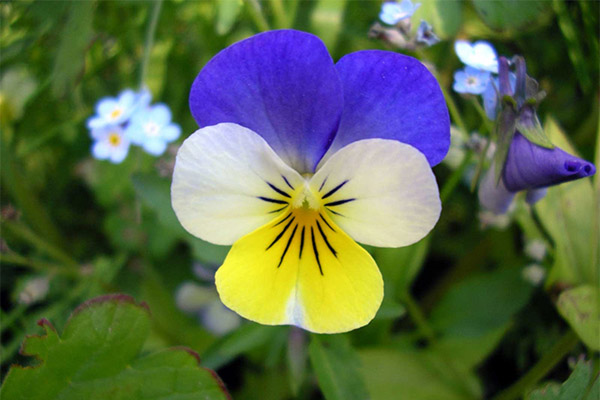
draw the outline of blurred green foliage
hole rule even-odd
[[[122,164],[114,165],[91,158],[85,120],[93,114],[97,99],[146,84],[155,100],[168,104],[186,136],[197,128],[187,106],[189,87],[204,64],[225,46],[266,29],[293,28],[313,32],[323,39],[335,60],[352,51],[373,48],[398,51],[367,35],[377,19],[381,1],[289,0],[118,1],[36,1],[0,2],[1,252],[1,349],[3,377],[11,363],[30,364],[18,351],[25,335],[42,331],[35,323],[45,317],[62,331],[73,308],[87,299],[106,293],[125,292],[148,304],[153,313],[142,354],[173,346],[187,346],[199,353],[206,367],[216,369],[235,399],[444,399],[517,398],[525,396],[543,380],[565,381],[571,373],[566,356],[588,357],[584,373],[580,363],[561,389],[556,382],[531,394],[530,399],[563,399],[567,390],[585,400],[598,391],[598,293],[600,270],[600,177],[554,187],[532,211],[520,198],[505,227],[481,225],[476,196],[462,183],[462,172],[442,164],[434,169],[444,196],[443,214],[433,233],[421,242],[403,249],[371,249],[385,279],[386,298],[375,320],[365,328],[335,337],[316,336],[293,328],[262,326],[249,322],[219,338],[194,317],[178,309],[174,293],[184,280],[198,280],[193,273],[194,262],[214,271],[229,249],[204,242],[183,231],[170,206],[170,176],[176,148],[157,159],[134,148]],[[455,38],[491,41],[501,55],[525,57],[529,72],[548,94],[539,110],[548,136],[560,147],[600,164],[598,141],[599,3],[591,1],[423,1],[412,22],[414,30],[420,18],[429,21],[443,42],[417,52],[408,52],[431,67],[447,95],[454,123],[467,135],[475,130],[485,135],[490,128],[470,99],[450,92],[454,71],[462,66],[452,50]],[[544,285],[537,286],[524,278],[524,267],[534,262],[548,275]],[[541,241],[548,251],[538,260],[524,252],[532,240]],[[178,361],[162,359],[153,362],[177,365]]]

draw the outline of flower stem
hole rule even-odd
[[[435,341],[435,333],[427,321],[425,316],[416,301],[408,291],[402,296],[402,301],[405,303],[408,313],[412,320],[415,324],[421,336],[429,341]]]
[[[278,29],[288,28],[288,19],[284,10],[282,0],[270,0],[271,9],[275,20],[275,24]]]
[[[471,99],[472,104],[479,114],[487,131],[489,137],[490,136],[491,137],[493,131],[493,127],[492,123],[489,119],[484,109],[479,102],[477,97],[473,96]]]
[[[144,48],[144,52],[141,70],[139,86],[141,88],[143,88],[147,73],[150,56],[154,41],[155,34],[158,20],[163,0],[153,0],[151,13],[150,20],[146,33]]]
[[[451,118],[462,132],[468,137],[469,133],[464,122],[452,97],[443,87],[442,91],[446,101],[449,111]]]
[[[545,355],[520,379],[511,386],[498,394],[492,400],[513,400],[521,397],[552,370],[575,346],[579,341],[577,336],[572,330],[568,330],[555,344],[549,352]]]
[[[440,196],[442,203],[447,201],[450,197],[456,188],[463,176],[466,168],[467,168],[471,161],[473,156],[473,152],[469,149],[465,154],[461,163],[452,173],[446,181],[442,187],[440,192]]]
[[[269,25],[263,14],[261,6],[257,0],[246,0],[246,4],[248,5],[248,9],[250,16],[254,22],[257,28],[261,31],[266,31],[270,30]]]

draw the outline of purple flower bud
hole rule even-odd
[[[595,166],[591,163],[571,155],[556,147],[549,149],[533,144],[517,131],[510,146],[503,172],[502,179],[507,189],[512,192],[528,189],[535,189],[549,186],[593,175],[596,171]]]

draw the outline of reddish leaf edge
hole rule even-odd
[[[227,398],[228,400],[232,400],[232,398],[226,387],[226,386],[222,380],[217,374],[214,370],[205,367],[201,365],[201,359],[198,353],[188,347],[184,346],[174,346],[166,349],[169,351],[183,351],[187,353],[195,359],[199,368],[203,369],[209,372]]]
[[[88,300],[76,307],[65,324],[65,328],[70,322],[72,318],[87,309],[93,307],[109,302],[125,303],[144,308],[151,318],[151,311],[148,305],[143,301],[138,303],[132,296],[121,293],[114,293],[96,297]],[[43,338],[47,338],[50,330],[59,337],[59,335],[56,329],[48,319],[42,318],[36,324],[45,330],[45,334],[34,334],[26,335],[22,343],[19,352],[20,354],[27,357],[33,357],[38,363],[37,365],[25,366],[13,363],[5,377],[5,381],[14,367],[22,370],[38,368],[42,366],[44,361],[36,354],[27,354],[24,349],[27,339],[32,337]],[[173,351],[183,351],[187,353],[195,359],[199,368],[207,370],[211,375],[228,400],[233,400],[224,383],[214,370],[205,367],[201,365],[201,359],[198,353],[188,347],[182,346],[174,346],[164,350]]]

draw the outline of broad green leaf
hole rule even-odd
[[[369,397],[363,378],[360,373],[360,360],[357,354],[353,350],[345,336],[323,336],[311,335],[311,342],[309,346],[309,355],[313,369],[317,377],[321,391],[327,400],[351,400],[355,399],[360,400],[368,399]]]
[[[242,0],[217,0],[217,9],[216,24],[215,29],[218,35],[224,35],[228,33],[231,29],[236,21],[239,15],[242,8],[243,4]]]
[[[561,385],[553,382],[545,385],[541,388],[532,391],[526,398],[526,400],[596,400],[599,382],[597,375],[593,386],[589,388],[591,381],[594,377],[592,373],[592,367],[591,362],[579,361],[568,379]]]
[[[523,1],[519,0],[504,0],[500,1],[478,0],[473,0],[473,4],[479,15],[490,27],[501,30],[518,29],[539,21],[544,13],[550,10],[551,2],[542,0]]]
[[[52,87],[55,95],[60,96],[64,95],[69,89],[73,87],[78,77],[82,72],[85,53],[93,34],[93,29],[92,25],[95,5],[94,1],[76,1],[70,3],[69,15],[61,34],[60,42],[54,63]]]
[[[182,348],[165,350],[144,356],[138,356],[150,332],[150,312],[144,304],[138,304],[129,296],[116,294],[98,297],[83,304],[75,310],[61,336],[46,319],[39,322],[46,332],[44,336],[28,336],[23,345],[23,354],[34,356],[40,361],[36,366],[24,368],[17,365],[10,369],[0,392],[2,398],[8,400],[50,400],[54,399],[69,400],[104,400],[109,398],[114,400],[157,399],[182,400],[202,398],[207,399],[227,399],[228,395],[220,381],[213,372],[199,366],[197,355],[191,351]]]
[[[15,119],[21,118],[26,104],[29,99],[34,93],[38,86],[36,81],[29,71],[27,67],[23,65],[19,65],[4,71],[0,79],[0,121],[4,124]]]
[[[421,5],[417,10],[412,18],[413,24],[417,28],[421,20],[424,20],[431,24],[437,36],[442,39],[446,39],[454,37],[461,25],[462,19],[462,8],[463,4],[462,0],[425,0],[420,1]]]
[[[595,196],[590,179],[581,179],[550,187],[545,197],[541,200],[535,206],[542,224],[547,230],[556,244],[555,259],[547,281],[548,285],[559,282],[575,285],[599,281],[600,260],[596,257],[598,246],[598,237],[594,228],[597,224],[598,212],[595,208]],[[548,118],[545,124],[546,132],[553,144],[571,154],[577,154],[569,143],[561,129],[553,119]]]
[[[589,285],[579,286],[579,287],[567,290],[561,293],[558,299],[557,305],[559,313],[563,316],[586,345],[592,349],[598,351],[600,350],[600,311],[599,307],[600,301],[600,290],[596,287]]]
[[[362,364],[362,371],[371,399],[376,400],[464,400],[481,398],[481,389],[476,377],[471,373],[457,370],[447,364],[448,360],[433,351],[402,350],[390,348],[376,348],[359,351]]]
[[[489,334],[494,331],[503,327],[510,321],[511,317],[527,303],[532,292],[532,286],[523,279],[519,268],[512,268],[508,269],[500,269],[469,278],[451,288],[433,310],[430,317],[430,323],[434,329],[449,337],[474,338]]]

